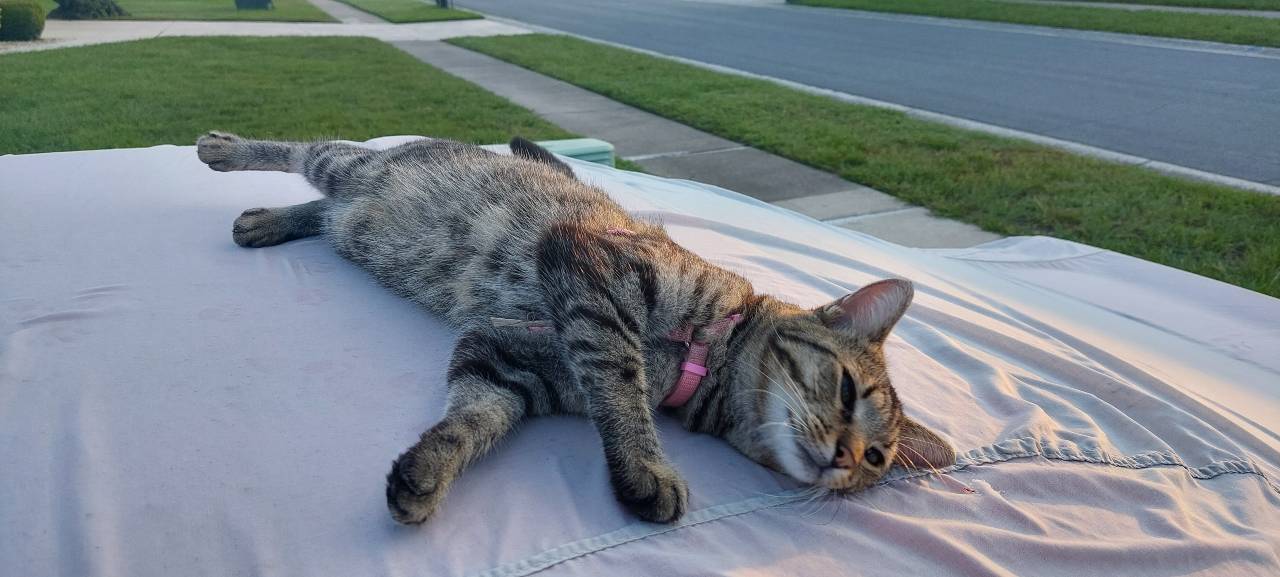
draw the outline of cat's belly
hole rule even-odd
[[[339,254],[361,266],[392,291],[417,302],[459,327],[497,317],[528,320],[546,317],[537,280],[535,251],[539,237],[550,226],[541,215],[527,213],[517,222],[510,210],[494,205],[466,208],[439,202],[422,195],[370,195],[334,208],[327,223],[326,236]]]

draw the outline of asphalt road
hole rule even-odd
[[[640,48],[1089,145],[1273,185],[1280,184],[1280,50],[1250,52],[1246,49],[1102,34],[791,6],[764,0],[462,0],[457,4],[494,15]]]

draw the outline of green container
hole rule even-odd
[[[614,147],[606,141],[588,138],[574,139],[543,141],[536,143],[554,153],[580,160],[602,164],[609,166],[614,166]]]

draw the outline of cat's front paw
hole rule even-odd
[[[687,484],[675,469],[666,462],[656,462],[637,466],[624,473],[614,473],[612,480],[615,493],[620,502],[639,517],[652,522],[669,523],[679,520],[686,511],[688,496]]]
[[[241,144],[245,142],[242,138],[233,134],[211,131],[200,137],[197,141],[197,152],[198,158],[212,169],[219,171],[234,171],[243,168],[243,162],[239,159],[238,150]]]
[[[428,472],[424,472],[422,465],[412,452],[407,452],[395,460],[387,477],[386,488],[386,496],[388,508],[394,520],[402,524],[414,525],[423,523],[435,512],[443,494],[434,477]]]

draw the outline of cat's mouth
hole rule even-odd
[[[824,459],[821,451],[810,446],[800,439],[794,439],[792,445],[792,459],[779,459],[784,465],[784,472],[803,483],[835,491],[846,491],[855,485],[856,477],[856,472],[847,468],[831,466],[831,458]]]
[[[799,439],[794,439],[794,449],[802,465],[803,474],[799,475],[786,471],[794,478],[807,484],[843,493],[858,491],[872,484],[879,475],[873,475],[862,469],[833,466],[830,458],[824,459],[821,450],[813,447]]]
[[[853,484],[854,474],[848,469],[830,467],[827,467],[822,470],[818,484],[826,488],[839,491],[848,490]]]

